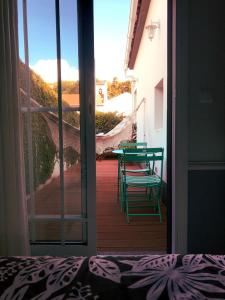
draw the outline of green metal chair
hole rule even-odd
[[[163,169],[164,149],[162,148],[127,149],[129,148],[123,150],[124,154],[122,157],[123,168],[121,172],[120,191],[120,204],[126,215],[127,222],[129,223],[129,216],[159,216],[161,224],[162,220],[162,217],[160,205],[162,180]],[[129,169],[129,163],[135,163],[143,166],[143,173],[138,168],[138,172]],[[149,172],[145,172],[147,168]]]
[[[121,142],[118,147],[118,148],[122,150],[125,149],[131,149],[146,148],[147,146],[147,142]],[[120,188],[121,169],[122,163],[122,156],[121,154],[118,158],[118,171],[117,192],[117,200],[119,200]]]
[[[146,148],[147,146],[147,142],[121,142],[118,147],[120,148],[118,149],[134,148]]]
[[[120,200],[120,204],[121,210],[124,210],[124,206],[123,187],[123,182],[121,182],[121,179],[124,174],[124,171],[131,173],[136,174],[136,175],[140,173],[145,174],[150,174],[151,172],[151,167],[148,159],[145,153],[147,148],[138,148],[132,147],[130,148],[124,148],[123,151],[123,155],[120,156],[120,164],[118,178],[118,183],[119,187],[118,189],[119,193],[118,197]],[[145,143],[139,143],[143,145],[140,146],[144,146],[147,144]],[[125,153],[129,157],[124,157]],[[142,163],[141,165],[140,163],[140,158]],[[126,166],[125,164],[126,161]],[[141,158],[140,157],[141,154]]]

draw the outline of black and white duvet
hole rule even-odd
[[[75,257],[62,258],[56,257],[0,257],[0,300],[44,299],[49,299],[60,300],[64,299],[95,300],[146,299],[150,300],[159,299],[181,299],[185,300],[192,299],[225,299],[225,256],[207,255],[179,255],[172,254],[166,255],[124,256],[109,256]]]

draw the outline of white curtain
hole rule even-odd
[[[17,4],[17,0],[0,0],[0,255],[4,256],[19,255],[29,255],[28,225],[24,176],[24,163],[22,147],[22,134],[21,117],[19,101],[18,68],[18,41]]]

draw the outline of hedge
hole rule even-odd
[[[123,115],[116,112],[101,112],[97,111],[96,114],[96,133],[106,133],[113,129],[115,126],[123,120]]]

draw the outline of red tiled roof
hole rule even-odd
[[[67,102],[70,106],[73,105],[74,107],[74,105],[78,106],[77,105],[79,106],[80,103],[79,94],[62,94],[62,96],[63,100]]]

